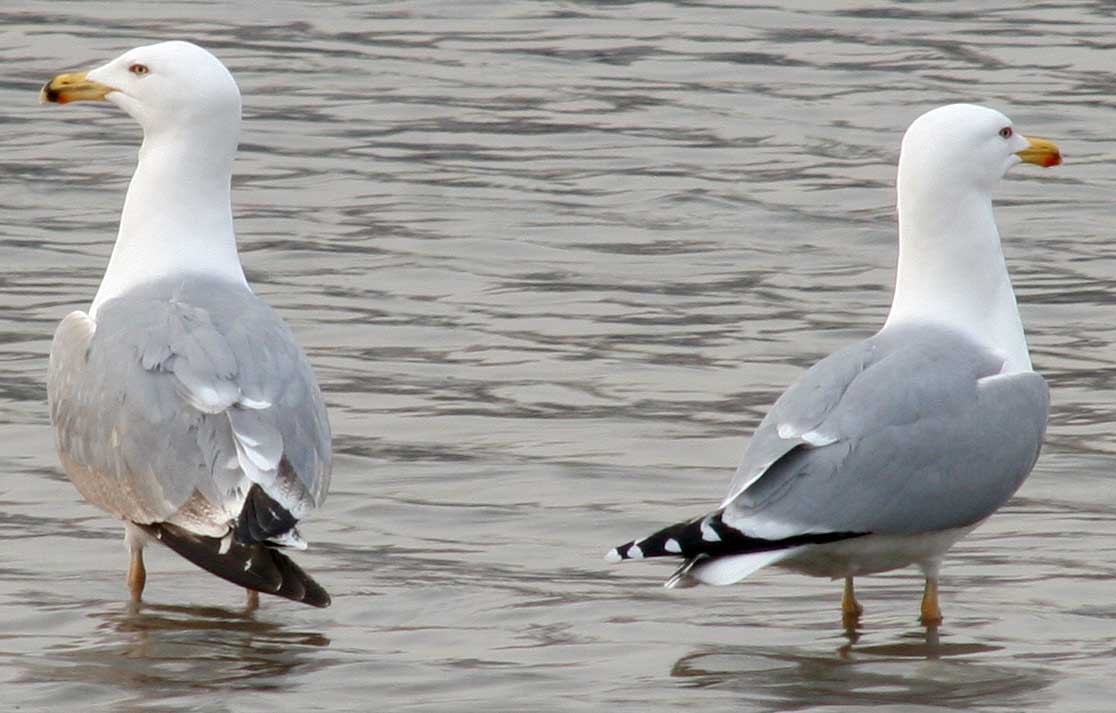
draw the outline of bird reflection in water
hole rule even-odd
[[[1043,668],[1029,664],[1016,666],[984,665],[978,656],[998,651],[1002,648],[973,642],[949,642],[937,626],[919,627],[879,644],[859,644],[860,632],[845,630],[846,642],[825,654],[809,646],[705,646],[677,660],[669,674],[687,686],[736,690],[747,702],[782,711],[812,709],[821,705],[925,705],[929,702],[963,708],[992,696],[1009,708],[1012,700],[1023,700],[1051,684],[1056,677]]]
[[[297,675],[329,665],[321,654],[330,644],[330,639],[316,631],[299,630],[284,622],[258,618],[250,612],[216,607],[139,604],[124,610],[102,610],[88,615],[102,620],[91,638],[70,641],[54,648],[31,673],[31,677],[53,682],[84,682],[101,685],[109,684],[132,692],[148,705],[155,699],[233,688],[260,688],[277,692],[294,685]]]

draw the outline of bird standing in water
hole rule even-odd
[[[284,321],[249,289],[238,257],[230,203],[230,182],[241,117],[240,93],[230,72],[208,50],[177,40],[136,48],[91,71],[59,75],[45,85],[40,96],[46,102],[107,101],[127,111],[144,129],[138,164],[129,186],[111,259],[88,313],[75,310],[62,320],[52,342],[48,379],[50,412],[62,464],[69,478],[88,501],[124,520],[131,561],[127,580],[133,601],[139,601],[146,584],[142,547],[153,538],[213,574],[247,588],[250,608],[262,591],[323,608],[331,603],[328,593],[281,551],[307,547],[295,525],[325,500],[331,475],[331,437],[325,406],[311,367]]]
[[[917,565],[926,576],[920,619],[929,625],[941,621],[937,579],[945,551],[1002,506],[1022,484],[1039,456],[1049,405],[1047,384],[1033,369],[993,214],[991,195],[1006,171],[1020,161],[1049,167],[1062,161],[1052,142],[1020,136],[1002,113],[976,105],[956,104],[934,109],[915,120],[903,137],[898,170],[899,261],[892,308],[878,334],[826,357],[809,370],[780,397],[758,427],[721,505],[706,515],[670,526],[608,552],[610,562],[667,556],[685,560],[665,586],[733,584],[768,564],[816,576],[844,579],[843,620],[854,625],[862,611],[853,591],[853,577]]]

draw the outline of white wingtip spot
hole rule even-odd
[[[778,425],[777,432],[779,438],[788,440],[795,438],[799,435],[798,430],[788,423],[783,423]]]
[[[612,548],[608,553],[607,552],[604,558],[607,562],[614,563],[621,562],[623,559],[616,548]]]
[[[714,530],[710,524],[710,519],[708,516],[700,522],[700,529],[703,540],[707,542],[720,542],[721,538],[718,533]]]
[[[308,544],[302,537],[296,528],[291,528],[290,530],[275,537],[269,538],[268,543],[276,546],[301,550],[307,550]]]
[[[679,542],[673,538],[669,538],[664,544],[664,549],[668,552],[678,554],[682,552],[681,547]]]
[[[641,549],[638,545],[633,545],[628,548],[626,555],[628,559],[638,560],[643,558],[643,553]]]

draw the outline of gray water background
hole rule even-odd
[[[864,711],[1111,711],[1116,690],[1116,534],[1113,264],[1116,9],[1107,2],[797,2],[741,7],[713,2],[315,2],[297,3],[33,2],[0,5],[0,710],[68,711]],[[297,559],[333,592],[334,607],[320,611],[269,598],[253,617],[241,614],[242,593],[163,551],[150,550],[147,607],[127,612],[120,525],[83,502],[56,465],[45,404],[45,360],[56,321],[90,301],[105,266],[140,132],[111,105],[38,106],[37,88],[56,72],[97,65],[134,45],[171,38],[193,39],[219,54],[241,83],[245,119],[233,190],[243,262],[256,289],[289,320],[320,375],[337,438],[333,493],[303,531],[313,546]],[[1001,513],[952,550],[942,577],[945,623],[934,640],[916,622],[921,582],[913,570],[862,579],[863,629],[851,640],[839,625],[839,584],[771,571],[729,588],[663,591],[668,564],[609,567],[600,559],[607,547],[717,503],[751,430],[783,387],[822,355],[876,330],[887,312],[895,259],[894,169],[901,132],[923,110],[962,99],[1005,110],[1023,132],[1059,141],[1068,159],[1059,169],[1016,168],[998,195],[998,218],[1036,365],[1054,388],[1048,445],[1031,479]]]

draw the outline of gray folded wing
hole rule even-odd
[[[48,383],[51,414],[65,470],[83,495],[96,505],[123,518],[145,523],[187,518],[183,525],[213,537],[224,533],[243,507],[248,490],[255,483],[298,520],[326,498],[331,470],[330,430],[320,392],[306,359],[283,321],[248,289],[202,278],[150,282],[101,305],[95,325],[81,312],[71,313],[59,326],[52,345]]]
[[[935,325],[909,325],[891,328],[822,360],[781,397],[758,428],[731,485],[723,520],[751,536],[772,539],[817,532],[916,533],[977,524],[1007,501],[1027,477],[1039,453],[1047,419],[1049,400],[1046,382],[1035,372],[1000,375],[1003,360],[960,334]]]

